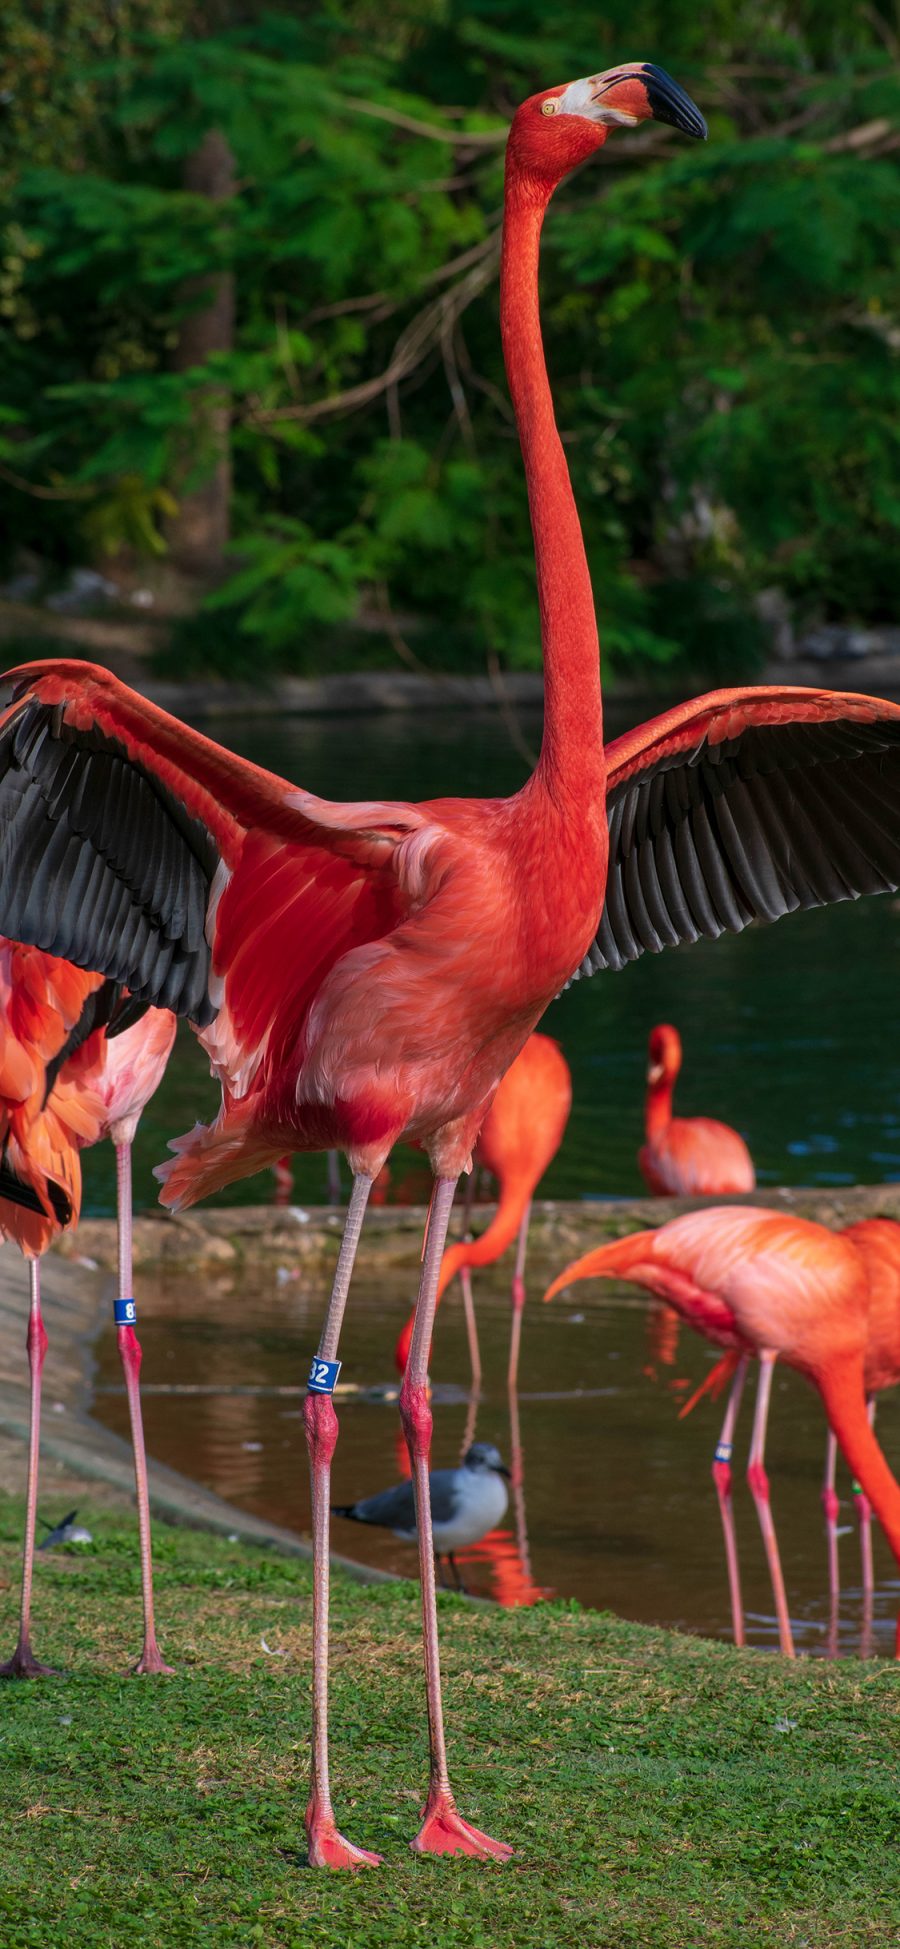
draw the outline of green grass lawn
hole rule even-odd
[[[383,1868],[357,1877],[316,1874],[304,1865],[302,1817],[307,1786],[311,1580],[306,1566],[196,1533],[157,1526],[160,1642],[179,1674],[167,1682],[126,1676],[138,1648],[139,1600],[134,1533],[128,1515],[80,1505],[95,1545],[38,1559],[34,1649],[66,1670],[53,1681],[0,1686],[0,1937],[5,1949],[62,1949],[62,1945],[320,1945],[325,1949],[396,1945],[618,1949],[755,1949],[755,1945],[896,1944],[900,1930],[900,1803],[897,1669],[887,1664],[784,1663],[559,1605],[511,1614],[443,1598],[441,1612],[452,1774],[462,1811],[518,1850],[508,1867],[412,1858],[406,1845],[416,1828],[427,1763],[415,1585],[368,1588],[334,1580],[333,1755],[337,1815],[352,1839],[385,1854]],[[11,1649],[16,1611],[20,1504],[0,1500],[0,1626]],[[260,1638],[290,1655],[266,1656]]]

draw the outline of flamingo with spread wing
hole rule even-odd
[[[598,642],[590,578],[541,346],[537,272],[542,221],[556,184],[603,145],[611,129],[657,118],[698,137],[706,133],[700,113],[664,71],[640,62],[537,93],[516,112],[508,142],[500,316],[508,376],[522,448],[535,546],[545,677],[544,735],[536,771],[512,798],[340,804],[318,798],[223,750],[95,667],[63,659],[14,671],[15,699],[0,724],[0,928],[105,972],[140,997],[190,1018],[223,1084],[219,1117],[179,1140],[163,1174],[163,1202],[177,1209],[296,1150],[341,1148],[354,1176],[345,1230],[305,1411],[313,1481],[314,1593],[314,1758],[306,1825],[313,1864],[358,1867],[375,1859],[339,1834],[331,1805],[327,1740],[328,1507],[337,1422],[331,1397],[348,1286],[372,1181],[401,1137],[421,1144],[435,1174],[412,1342],[400,1403],[416,1488],[431,1762],[429,1792],[416,1850],[506,1857],[510,1850],[464,1822],[451,1795],[444,1739],[428,1491],[431,1418],[426,1377],[437,1285],[453,1197],[499,1082],[551,1000],[573,976],[794,910],[900,886],[900,707],[871,698],[772,687],[721,691],[673,710],[603,749]]]

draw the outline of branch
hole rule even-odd
[[[500,148],[505,144],[508,132],[507,125],[491,131],[455,131],[442,126],[424,122],[385,105],[355,97],[343,96],[340,102],[340,106],[386,122],[414,134],[462,148]]]
[[[326,417],[354,412],[366,406],[409,376],[431,348],[442,343],[448,330],[493,278],[499,256],[499,235],[495,233],[479,250],[479,260],[448,290],[425,306],[411,321],[397,340],[388,365],[381,373],[341,392],[300,405],[289,405],[251,412],[253,424],[264,425],[290,420],[309,424]]]

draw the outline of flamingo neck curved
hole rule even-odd
[[[523,458],[535,552],[545,684],[544,727],[538,774],[554,798],[585,797],[594,802],[605,794],[605,761],[603,753],[599,645],[591,581],[567,463],[556,424],[541,335],[538,270],[541,229],[551,190],[523,174],[513,157],[507,157],[500,304],[504,357]]]
[[[648,1086],[645,1102],[645,1133],[648,1142],[652,1143],[662,1138],[670,1126],[672,1119],[674,1084],[674,1076],[667,1075],[659,1082]]]

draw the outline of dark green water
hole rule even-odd
[[[900,1058],[893,1035],[897,901],[881,898],[789,918],[774,927],[645,959],[625,971],[580,984],[550,1009],[543,1026],[560,1040],[574,1071],[575,1103],[566,1145],[545,1181],[548,1196],[605,1195],[637,1191],[646,1036],[655,1021],[670,1019],[681,1029],[686,1054],[677,1108],[722,1118],[738,1127],[748,1140],[762,1184],[881,1182],[900,1178]],[[243,753],[325,797],[416,797],[513,791],[526,771],[499,714],[463,715],[451,708],[424,716],[411,713],[336,719],[227,720],[202,727]],[[147,1111],[137,1140],[135,1202],[146,1207],[156,1196],[150,1168],[166,1154],[166,1141],[214,1112],[218,1094],[191,1033],[182,1029],[163,1087]],[[86,1211],[111,1213],[115,1205],[111,1147],[105,1146],[85,1156]],[[297,1162],[297,1198],[321,1202],[325,1180],[324,1160],[308,1157]],[[221,1201],[243,1203],[269,1197],[270,1180],[237,1184]],[[609,729],[619,731],[642,714],[632,707],[616,712]],[[521,728],[534,746],[540,734],[536,719],[523,718]]]

